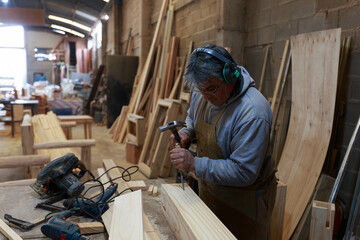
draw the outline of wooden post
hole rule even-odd
[[[284,216],[286,197],[286,193],[287,187],[284,183],[280,182],[278,182],[276,196],[275,203],[271,218],[271,234],[270,239],[273,240],[281,240],[282,238],[282,233]]]
[[[32,124],[21,124],[21,131],[22,147],[23,155],[31,155],[36,154],[34,148],[33,150],[34,140],[34,134]],[[31,174],[31,167],[24,167],[24,178],[27,179],[32,177]]]
[[[336,204],[332,203],[317,201],[313,201],[312,210],[312,214],[310,230],[310,240],[332,240],[333,238],[333,230],[335,211],[335,205]]]

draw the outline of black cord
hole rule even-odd
[[[131,175],[135,174],[139,170],[139,166],[131,166],[127,168],[124,168],[120,166],[114,166],[107,170],[97,178],[89,171],[88,172],[92,178],[82,183],[84,185],[89,182],[97,182],[98,184],[90,187],[80,196],[75,197],[76,205],[77,203],[78,208],[69,209],[76,212],[81,212],[85,214],[89,217],[93,219],[102,223],[101,215],[109,208],[108,204],[114,201],[114,199],[122,194],[127,191],[134,191],[130,188],[124,189],[119,193],[110,197],[108,200],[103,201],[104,195],[106,190],[104,186],[110,182],[118,179],[122,179],[126,182],[131,181]],[[104,183],[99,180],[103,175],[108,173],[111,170],[116,168],[121,169],[122,171],[121,176],[113,179]],[[91,198],[86,197],[87,193],[92,189],[97,187],[101,187],[101,192],[97,194]],[[109,187],[113,187],[115,183],[111,183]],[[93,212],[97,212],[98,214],[94,216]],[[92,209],[98,210],[96,211],[88,211]]]

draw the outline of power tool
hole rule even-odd
[[[49,221],[41,227],[41,231],[45,236],[50,238],[54,240],[89,240],[89,238],[84,236],[80,234],[80,230],[75,224],[65,220],[69,217],[72,216],[72,212],[69,210],[65,210],[51,217]]]
[[[70,197],[77,196],[83,191],[84,185],[79,180],[87,171],[85,166],[73,153],[69,153],[53,160],[44,167],[39,174],[34,184],[30,185],[33,189],[36,192],[42,197],[55,195],[64,192]]]
[[[63,203],[63,204],[67,209],[79,212],[79,213],[83,213],[89,216],[89,217],[98,218],[106,211],[110,208],[109,207],[107,203],[107,200],[116,192],[118,185],[119,184],[115,183],[111,185],[106,189],[106,190],[99,195],[93,199],[89,199],[85,200],[83,198],[79,199],[75,198],[70,199],[66,199]]]

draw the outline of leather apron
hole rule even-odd
[[[200,197],[215,214],[235,236],[236,238],[249,240],[256,239],[263,240],[270,239],[270,223],[271,213],[274,205],[276,192],[276,181],[275,174],[272,175],[261,181],[252,186],[243,188],[239,187],[233,187],[218,185],[199,179],[199,193]],[[198,108],[202,111],[201,116],[195,127],[195,132],[197,141],[198,157],[208,157],[211,159],[224,159],[222,151],[217,143],[216,132],[216,125],[224,112],[225,108],[221,110],[216,119],[212,124],[204,122],[204,114],[206,107],[206,100],[201,100]]]

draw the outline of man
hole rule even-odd
[[[199,194],[201,198],[207,205],[238,239],[270,239],[270,220],[276,193],[276,183],[274,162],[267,155],[272,118],[272,114],[269,104],[260,92],[256,90],[254,81],[243,67],[237,66],[231,56],[224,48],[213,45],[207,45],[195,50],[191,55],[187,67],[185,77],[186,82],[194,91],[186,120],[187,127],[178,131],[181,138],[180,148],[175,148],[170,151],[170,157],[175,168],[185,171],[193,171],[199,182]],[[197,142],[197,158],[184,148],[194,137]],[[173,144],[177,141],[172,136]]]

